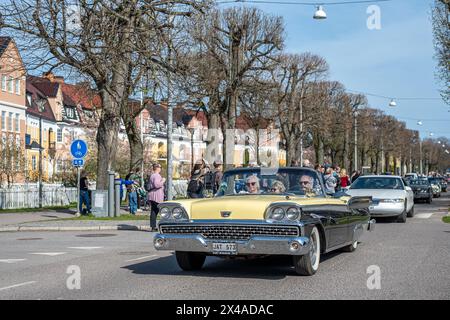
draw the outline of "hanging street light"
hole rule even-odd
[[[390,103],[389,104],[390,107],[396,107],[397,105],[397,104],[394,99],[391,99]]]
[[[326,12],[324,11],[322,6],[320,4],[318,7],[317,5],[317,10],[316,10],[314,15],[313,18],[318,20],[322,20],[327,18]]]

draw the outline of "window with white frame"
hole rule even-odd
[[[36,157],[34,154],[32,157],[32,170],[36,170],[37,167],[36,162]]]
[[[66,117],[71,119],[75,119],[75,113],[74,108],[69,107],[65,107],[65,109]]]
[[[2,116],[1,119],[1,126],[2,130],[5,130],[6,128],[6,111],[2,111],[1,116]]]
[[[15,115],[15,130],[16,132],[20,132],[20,116],[17,112]]]
[[[6,75],[2,75],[1,78],[1,87],[2,91],[6,91],[7,89],[7,77]]]
[[[20,79],[16,79],[15,82],[15,93],[18,95],[20,95],[21,91],[21,84]]]
[[[57,142],[59,143],[63,141],[62,133],[62,129],[61,128],[57,128]]]
[[[12,131],[12,127],[13,113],[11,112],[9,112],[8,125],[8,131]]]
[[[14,92],[13,89],[13,84],[14,80],[12,76],[9,77],[8,86],[8,92],[12,93]]]

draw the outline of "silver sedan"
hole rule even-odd
[[[414,214],[414,194],[412,190],[400,176],[380,175],[372,175],[368,176],[361,176],[351,185],[347,192],[352,196],[372,196],[372,204],[369,208],[372,217],[397,217],[397,221],[402,222],[406,222],[406,217],[412,217]]]

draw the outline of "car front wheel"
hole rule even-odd
[[[201,269],[205,261],[206,257],[204,254],[191,252],[184,252],[176,251],[175,253],[177,262],[181,269],[182,269],[186,271],[197,270]]]
[[[309,253],[305,255],[299,256],[293,256],[293,262],[296,273],[300,275],[309,276],[314,275],[318,269],[320,260],[320,235],[316,226],[312,230],[310,237],[311,245],[311,249]]]
[[[414,210],[414,204],[409,212],[408,211],[407,217],[414,217],[414,213],[415,215]]]
[[[405,223],[406,222],[407,214],[407,203],[405,203],[405,207],[403,213],[397,217],[397,222],[401,223]]]

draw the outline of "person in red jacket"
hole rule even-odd
[[[342,188],[348,187],[351,184],[350,179],[347,174],[346,169],[341,169],[340,173],[341,185]]]

